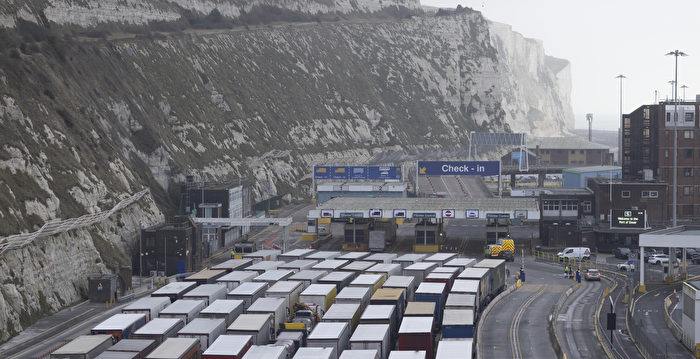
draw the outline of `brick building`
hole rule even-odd
[[[610,179],[602,177],[589,179],[588,187],[592,190],[595,195],[594,206],[592,215],[595,216],[596,224],[593,229],[598,250],[607,252],[616,247],[637,247],[639,235],[647,230],[640,228],[611,228],[610,221],[610,213],[612,209],[623,210],[646,210],[647,224],[653,228],[663,228],[669,218],[667,210],[668,191],[670,191],[668,184],[662,181],[622,181],[614,179],[611,184]]]
[[[622,174],[624,180],[631,181],[655,179],[669,184],[668,193],[669,197],[665,204],[668,215],[672,217],[673,193],[674,129],[678,132],[677,178],[677,204],[677,217],[682,220],[700,220],[700,142],[698,130],[698,101],[695,102],[681,102],[678,106],[678,116],[673,116],[675,104],[671,102],[662,102],[656,105],[643,105],[629,114],[623,115],[622,147]]]

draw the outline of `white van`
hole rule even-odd
[[[590,249],[587,247],[568,247],[563,250],[557,254],[560,259],[566,258],[571,259],[590,259]]]

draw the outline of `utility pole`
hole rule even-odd
[[[142,258],[143,254],[142,245],[142,230],[143,224],[142,220],[139,220],[139,286],[143,285],[142,284]]]
[[[674,109],[673,120],[674,134],[673,175],[673,227],[677,227],[677,169],[678,147],[678,134],[677,130],[678,112],[677,113],[678,102],[676,97],[674,104]],[[677,49],[666,54],[668,56],[675,56],[675,74],[674,85],[677,86],[678,70],[678,57],[680,56],[684,57],[688,55]],[[669,264],[671,264],[671,260],[669,260]],[[670,253],[668,257],[671,257]]]
[[[623,110],[623,80],[627,77],[621,74],[615,77],[620,80],[620,99],[619,103],[620,123],[618,139],[618,163],[621,167],[623,156],[623,139],[622,141],[624,130],[624,123],[622,114]]]
[[[683,102],[687,101],[686,100],[686,88],[688,88],[688,86],[684,85],[681,86],[681,87],[683,90]]]

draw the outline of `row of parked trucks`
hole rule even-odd
[[[404,254],[357,252],[347,253],[307,250],[294,250],[283,254],[278,252],[251,253],[252,258],[233,259],[159,288],[150,295],[123,307],[121,311],[93,327],[89,335],[80,336],[52,353],[51,358],[147,359],[306,358],[337,359],[365,358],[388,359],[414,358],[426,359],[471,358],[475,326],[485,305],[505,287],[505,261],[498,259],[477,260],[459,257],[453,253],[422,254],[414,253]]]

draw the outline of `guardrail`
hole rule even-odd
[[[602,332],[608,328],[603,328],[600,319],[600,315],[602,311],[603,307],[605,303],[605,296],[601,296],[601,300],[597,307],[596,311],[594,315],[594,325],[595,331],[597,338],[608,358],[613,359],[615,358],[614,353],[614,346],[612,342]],[[608,291],[608,293],[612,293],[618,288],[618,283],[610,277],[604,275],[600,275],[614,284]],[[612,273],[613,275],[617,275],[616,273]]]
[[[482,344],[482,330],[483,324],[488,315],[493,307],[505,297],[514,291],[519,287],[514,284],[509,286],[506,290],[502,292],[489,303],[481,315],[478,322],[477,327],[476,337],[477,345],[477,352],[476,358],[482,358],[481,342]]]
[[[63,220],[54,220],[47,222],[37,231],[32,233],[20,234],[14,235],[0,239],[0,254],[4,253],[5,251],[22,248],[30,244],[36,239],[42,238],[69,231],[86,227],[102,221],[109,217],[116,212],[134,203],[139,200],[146,194],[150,192],[149,189],[145,189],[121,201],[111,209],[97,213],[84,215],[80,217]]]
[[[664,320],[667,326],[670,330],[674,337],[678,340],[685,346],[686,344],[683,339],[683,335],[682,328],[679,327],[676,322],[672,320],[671,316],[668,310],[673,303],[673,299],[675,299],[673,293],[664,299],[664,304],[663,308],[664,314]]]
[[[638,320],[633,316],[634,304],[636,300],[634,296],[638,290],[638,286],[634,287],[630,303],[627,308],[626,313],[626,323],[629,335],[632,341],[645,359],[662,358],[666,358],[666,353],[659,348],[654,344],[656,341],[649,337],[643,329],[643,320]]]
[[[558,358],[566,358],[566,356],[563,352],[561,348],[561,341],[558,336],[556,332],[556,324],[555,324],[558,319],[559,313],[567,299],[574,292],[580,287],[576,284],[577,285],[573,285],[562,294],[555,305],[554,309],[550,316],[547,327],[548,332],[555,353]]]
[[[576,267],[579,266],[582,268],[588,268],[597,266],[596,262],[590,259],[564,258],[558,258],[557,253],[533,250],[533,255],[536,260],[543,261],[560,263],[563,265],[568,265]]]

